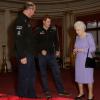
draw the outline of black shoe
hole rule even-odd
[[[30,98],[41,99],[43,97],[41,96],[17,96],[20,98]]]
[[[81,99],[85,97],[84,93],[83,95],[82,95],[78,97],[79,96],[75,97],[75,100],[83,100]]]
[[[37,96],[34,98],[39,99],[43,98],[43,96]]]
[[[46,93],[45,91],[46,98],[51,98],[52,97],[50,92],[48,90]]]
[[[58,95],[61,96],[70,96],[71,94],[65,91],[61,92],[59,92]]]

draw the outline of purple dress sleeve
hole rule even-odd
[[[94,53],[95,53],[96,49],[95,43],[93,37],[91,33],[86,33],[88,34],[87,39],[88,44],[89,54],[88,56],[91,57],[93,57]]]
[[[86,33],[88,34],[87,38],[89,49],[89,53],[92,53],[96,51],[96,47],[95,44],[94,39],[91,33]]]

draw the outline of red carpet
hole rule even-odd
[[[55,97],[47,99],[48,98],[41,98],[37,99],[31,98],[22,98],[15,96],[9,96],[5,94],[0,94],[0,100],[73,100],[73,99],[61,97]]]
[[[26,98],[22,98],[11,96],[13,97],[1,97],[0,100],[47,100],[49,99],[44,98],[40,99],[34,99]],[[50,98],[49,100],[73,100],[75,99],[64,98],[58,97],[60,98]]]
[[[51,76],[52,76],[51,73],[48,73],[49,84],[50,90],[52,94],[53,97],[55,97],[49,100],[73,100],[74,97],[78,94],[76,82],[75,84],[74,79],[74,69],[65,70],[67,69],[63,70],[61,70],[62,79],[64,84],[65,90],[69,92],[70,94],[71,92],[71,96],[68,98],[56,98],[58,97],[57,90],[56,92],[55,86],[53,80]],[[15,87],[16,85],[16,73],[9,73],[5,74],[0,74],[0,93],[3,94],[12,95],[6,98],[7,97],[1,97],[1,94],[0,96],[0,100],[35,100],[33,99],[17,98],[19,97],[14,96],[16,92],[15,93],[16,89]],[[94,78],[94,94],[95,100],[100,100],[100,93],[99,95],[100,91],[100,67],[99,69],[95,69]],[[42,91],[40,79],[40,76],[37,74],[39,74],[37,71],[36,88],[36,92],[38,96],[40,95],[44,97],[45,97],[44,93]],[[85,95],[85,99],[83,100],[87,100],[87,85],[85,85],[84,87]],[[41,100],[46,100],[45,98]],[[40,100],[42,99],[38,99],[36,100]]]

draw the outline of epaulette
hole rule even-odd
[[[41,27],[36,27],[35,30],[37,31],[41,30]]]
[[[57,29],[54,25],[53,27],[52,25],[51,30],[56,31]]]

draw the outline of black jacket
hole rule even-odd
[[[43,27],[39,27],[35,29],[35,34],[34,32],[35,36],[35,40],[38,42],[36,42],[37,46],[37,50],[38,54],[42,54],[41,53],[42,50],[46,50],[48,54],[53,54],[56,52],[54,51],[59,51],[59,43],[58,39],[59,41],[56,27],[51,27],[47,30],[46,31]]]
[[[33,35],[32,28],[30,21],[30,19],[22,13],[20,13],[17,18],[16,20],[15,29],[15,44],[17,56],[21,58],[25,57],[29,54],[34,54],[35,52],[35,48],[34,47],[35,43],[34,45],[34,39]]]

